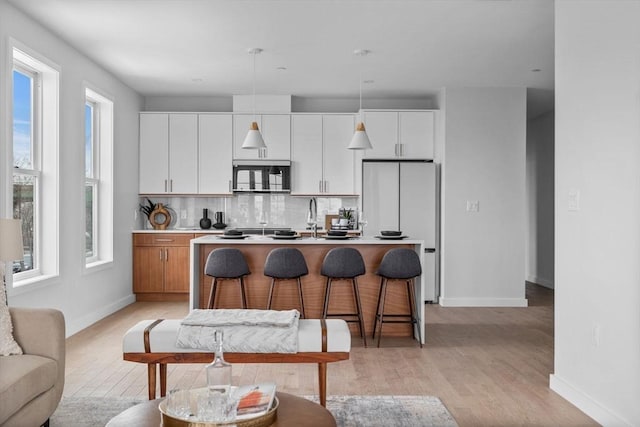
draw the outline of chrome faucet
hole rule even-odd
[[[315,197],[311,197],[309,204],[309,210],[307,219],[307,223],[311,228],[313,232],[313,237],[317,239],[317,201]]]

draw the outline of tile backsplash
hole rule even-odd
[[[199,222],[202,217],[204,208],[209,209],[209,218],[215,223],[215,211],[224,212],[225,222],[229,228],[261,227],[260,221],[262,215],[266,220],[266,227],[289,227],[295,229],[303,229],[307,228],[306,219],[311,197],[295,196],[283,194],[261,194],[251,193],[225,197],[150,197],[152,202],[165,204],[169,209],[172,215],[172,220],[169,228],[199,228]],[[359,201],[359,197],[327,197],[317,196],[318,226],[324,226],[325,214],[337,214],[340,208],[350,208],[356,211]],[[138,213],[134,229],[147,229],[151,227],[144,214]],[[146,203],[146,197],[140,197],[140,203]]]

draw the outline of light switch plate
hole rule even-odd
[[[477,200],[467,200],[466,203],[466,211],[469,212],[479,212],[479,201]]]
[[[577,189],[570,189],[568,192],[568,211],[579,211],[580,209],[580,191]]]

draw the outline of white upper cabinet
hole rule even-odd
[[[144,194],[153,193],[166,193],[168,188],[169,164],[169,114],[153,114],[140,113],[139,144],[139,192]]]
[[[323,171],[322,152],[323,154],[322,139],[323,122],[322,115],[318,114],[309,115],[305,114],[298,115],[294,114],[291,117],[292,140],[291,149],[291,158],[292,162],[291,175],[292,193],[320,193],[322,189]]]
[[[354,151],[347,148],[353,136],[355,128],[355,120],[353,114],[339,114],[334,115],[323,115],[323,140],[324,192],[334,194],[352,194],[356,193],[354,180],[355,172],[355,155]]]
[[[253,114],[233,114],[234,143],[233,159],[246,159],[250,160],[263,159],[290,160],[290,155],[291,139],[291,123],[289,114],[261,114],[255,116],[255,120],[258,124],[267,148],[263,149],[243,149],[242,144],[247,134],[250,125],[254,118]]]
[[[350,114],[292,114],[292,145],[291,149],[292,171],[292,193],[303,194],[354,194],[354,152],[346,149],[354,131],[354,116]]]
[[[169,114],[169,178],[168,193],[193,194],[198,194],[198,116],[195,114]]]
[[[365,151],[364,158],[410,158],[433,159],[435,134],[435,111],[415,110],[404,110],[402,111],[363,111],[365,126],[373,148]]]
[[[200,114],[198,127],[199,153],[198,157],[199,165],[199,193],[206,194],[231,194],[232,168],[233,126],[233,114]]]
[[[198,193],[197,176],[197,115],[192,114],[140,113],[140,124],[139,192],[143,194],[153,194],[170,193],[193,194]]]

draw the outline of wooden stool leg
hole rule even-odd
[[[325,288],[325,294],[323,311],[322,318],[327,319],[329,301],[330,299],[330,295],[331,285],[332,281],[330,277],[327,277],[327,280]]]
[[[242,308],[245,309],[247,308],[247,300],[243,278],[242,275],[239,279],[240,283],[241,296],[241,300]]]
[[[380,320],[380,326],[378,335],[377,346],[379,349],[384,319],[384,307],[386,298],[387,284],[388,281],[385,279],[383,279],[383,283],[381,291],[382,293],[382,298],[380,302],[381,307],[379,316]]]
[[[361,336],[363,339],[363,343],[365,348],[367,347],[366,336],[366,331],[365,333],[363,314],[358,286],[357,283],[357,278],[353,278],[352,281],[356,303],[357,317],[358,317]]]
[[[415,327],[418,332],[418,341],[421,349],[423,346],[421,337],[422,333],[419,320],[418,322],[417,314],[418,310],[417,309],[414,288],[414,279],[408,280],[409,287],[409,291],[411,302],[410,309],[411,307],[411,315],[412,321],[415,322]],[[412,322],[412,328],[413,324]]]
[[[374,320],[373,331],[372,338],[375,339],[376,328],[377,328],[378,317],[380,313],[380,305],[382,294],[382,289],[384,280],[381,276],[381,280],[380,284],[378,297],[377,302],[375,315]]]
[[[326,407],[326,392],[327,370],[327,363],[318,363],[319,383],[319,397],[321,406]]]
[[[303,296],[302,285],[300,277],[298,277],[297,280],[298,289],[299,295],[299,299],[301,310],[301,317],[299,318],[305,318],[305,313]]]
[[[217,278],[214,278],[210,294],[207,308],[209,309],[213,309],[214,308],[216,292],[217,288]]]
[[[149,363],[148,366],[148,394],[149,400],[154,400],[156,396],[156,364],[154,363]]]
[[[275,278],[272,278],[269,291],[267,306],[268,311],[269,310],[271,309],[273,293],[274,288]]]
[[[159,372],[160,380],[160,394],[161,398],[166,396],[167,374],[167,364],[165,363],[160,363],[160,368]]]

